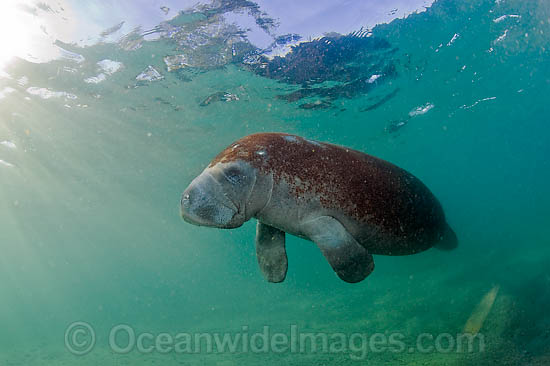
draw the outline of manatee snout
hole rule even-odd
[[[237,206],[224,191],[224,187],[208,171],[205,171],[192,181],[182,194],[181,203],[181,215],[184,220],[195,225],[222,228],[234,228],[242,225],[241,215]]]

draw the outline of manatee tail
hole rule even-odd
[[[445,230],[440,241],[435,245],[435,248],[446,251],[449,251],[454,249],[457,248],[458,244],[458,240],[456,234],[448,224],[446,224]]]

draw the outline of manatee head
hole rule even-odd
[[[255,170],[248,164],[241,161],[226,163],[219,163],[204,170],[199,176],[194,179],[183,193],[181,201],[181,213],[184,220],[195,225],[222,228],[235,228],[240,226],[251,217],[247,213],[247,202],[252,192],[256,179]]]

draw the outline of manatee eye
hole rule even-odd
[[[241,185],[244,181],[246,177],[245,177],[239,169],[235,167],[232,167],[224,171],[224,175],[229,182],[234,185]]]

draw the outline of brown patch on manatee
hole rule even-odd
[[[210,163],[210,168],[219,162],[224,163],[239,160],[248,162],[265,174],[272,174],[276,183],[285,180],[296,197],[301,197],[307,192],[317,196],[324,207],[343,211],[357,221],[374,225],[386,234],[411,242],[430,244],[438,240],[446,224],[443,211],[437,199],[421,181],[406,171],[386,161],[358,151],[336,145],[308,140],[301,137],[282,133],[259,133],[244,137],[232,144],[223,151]]]

